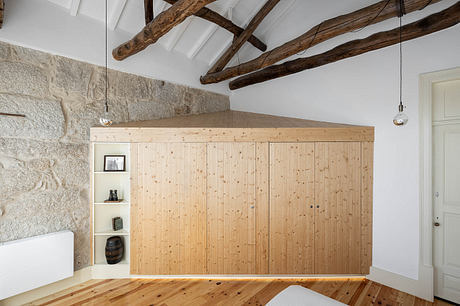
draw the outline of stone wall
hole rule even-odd
[[[105,94],[104,68],[77,61],[0,42],[0,112],[25,114],[26,118],[0,116],[0,242],[68,229],[75,233],[75,270],[80,269],[90,264],[89,209],[89,127],[97,125],[104,108]],[[230,101],[226,96],[161,81],[115,71],[109,71],[109,104],[111,116],[115,122],[137,121],[182,115],[228,110]]]

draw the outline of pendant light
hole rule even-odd
[[[112,121],[109,116],[108,99],[108,11],[108,6],[107,4],[108,0],[105,0],[105,96],[104,115],[99,120],[101,125],[104,126],[111,126],[113,122]]]
[[[399,4],[400,9],[399,18],[399,56],[400,60],[399,67],[399,72],[400,76],[399,81],[399,100],[400,100],[398,108],[398,112],[394,118],[393,119],[393,123],[397,126],[401,126],[406,125],[408,121],[408,117],[404,112],[404,106],[402,100],[402,84],[403,80],[402,61],[402,26],[403,4],[404,6],[403,0],[400,0],[400,6]]]

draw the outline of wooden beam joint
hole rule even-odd
[[[194,15],[201,18],[213,23],[227,30],[232,33],[236,37],[240,36],[244,29],[238,26],[231,21],[219,14],[205,7],[204,7],[194,14]],[[247,42],[251,43],[255,47],[263,52],[266,51],[267,47],[265,43],[264,43],[254,35],[251,35]],[[168,3],[173,4],[179,0],[163,0]]]
[[[451,27],[460,23],[460,0],[457,3],[444,10],[426,17],[417,21],[392,30],[377,33],[365,38],[352,41],[346,43],[338,46],[324,53],[308,57],[285,62],[280,65],[274,65],[253,73],[238,78],[228,84],[231,90],[237,89],[254,84],[263,82],[314,68],[355,56],[371,51],[376,50],[397,44],[401,41],[408,41],[420,37]]]

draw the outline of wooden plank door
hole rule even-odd
[[[256,143],[208,143],[207,148],[207,273],[212,274],[257,274],[256,264],[258,261],[256,253],[256,158]],[[263,206],[259,212],[263,213]]]
[[[314,273],[314,150],[314,143],[270,143],[270,251],[269,256],[270,260],[269,267],[270,274],[301,274]]]
[[[360,262],[361,248],[361,142],[325,142],[315,144],[315,274],[359,274],[361,270]]]
[[[206,154],[206,144],[192,143],[142,143],[132,145],[131,224],[131,273],[147,275],[174,274],[202,274],[206,273]]]

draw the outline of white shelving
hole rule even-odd
[[[129,172],[130,162],[130,144],[122,143],[93,143],[93,157],[92,189],[93,217],[92,222],[93,236],[92,240],[93,246],[93,264],[100,269],[107,267],[108,271],[129,271],[130,219],[130,177]],[[122,261],[115,265],[108,265],[105,256],[105,245],[108,238],[113,236],[120,236],[124,244],[124,255]],[[126,171],[118,172],[104,172],[104,155],[124,155],[126,158]],[[109,190],[117,190],[119,198],[124,200],[119,203],[105,203],[109,195]],[[112,218],[121,217],[123,221],[123,229],[115,232],[112,227]],[[122,267],[122,269],[114,268],[115,266]]]

